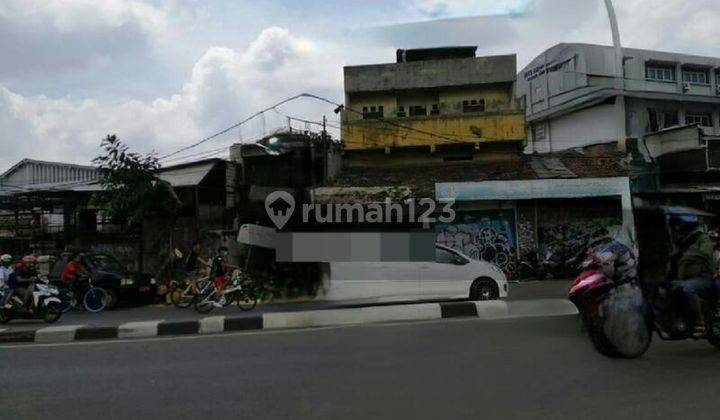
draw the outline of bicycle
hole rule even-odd
[[[92,275],[83,279],[76,280],[78,283],[83,282],[87,283],[82,285],[74,284],[69,287],[63,288],[60,293],[61,303],[61,309],[64,314],[71,309],[78,309],[82,308],[91,313],[97,313],[103,311],[107,306],[111,298],[109,294],[103,289],[93,285]],[[82,294],[82,300],[79,301],[76,294],[80,288],[86,288]]]
[[[221,300],[224,300],[223,305],[225,307],[235,302],[242,311],[249,311],[255,308],[258,301],[258,297],[256,292],[249,277],[238,270],[234,270],[231,281],[225,288],[222,293]],[[209,282],[209,285],[202,292],[199,296],[200,298],[194,304],[195,309],[200,313],[210,313],[216,306],[213,299],[217,294],[218,289],[214,282]]]
[[[196,302],[197,298],[207,286],[210,282],[208,276],[194,280],[186,281],[183,283],[178,283],[172,286],[170,293],[172,305],[182,309],[187,308]]]

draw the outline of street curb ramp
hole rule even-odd
[[[520,301],[471,301],[372,306],[351,308],[269,313],[241,317],[211,316],[197,320],[168,322],[161,320],[153,320],[127,323],[111,327],[96,327],[84,325],[71,325],[51,326],[32,331],[10,331],[0,333],[0,343],[65,343],[69,342],[160,337],[260,330],[274,330],[419,321],[455,318],[502,319],[572,315],[578,314],[575,306],[567,300],[559,299],[541,299]]]

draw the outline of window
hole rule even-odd
[[[709,169],[720,169],[720,141],[716,140],[707,140],[707,157],[708,161],[707,165]]]
[[[690,124],[695,124],[699,125],[703,127],[712,127],[712,116],[710,113],[696,112],[687,112],[685,119],[685,123],[689,125]]]
[[[647,130],[650,132],[658,131],[658,130],[670,127],[679,125],[679,114],[677,110],[666,110],[648,109],[649,116],[649,120]]]
[[[397,113],[397,117],[406,117],[407,115],[405,111],[405,107],[403,106],[399,106],[398,109]]]
[[[440,248],[436,248],[436,263],[448,264],[461,265],[467,264],[468,261],[456,254],[447,250]]]
[[[463,113],[481,112],[485,112],[485,103],[484,99],[475,99],[471,100],[463,100]]]
[[[419,105],[415,105],[410,107],[410,116],[426,116],[427,114],[427,110],[425,106]]]
[[[430,115],[438,115],[440,114],[439,105],[437,104],[433,104],[431,108]]]
[[[382,106],[377,106],[363,107],[363,119],[382,119],[384,115],[384,106],[380,105]]]
[[[545,140],[546,137],[545,126],[544,124],[535,124],[533,125],[532,126],[532,132],[533,140],[536,141]]]
[[[709,84],[709,79],[707,70],[703,69],[691,68],[687,68],[682,70],[683,81],[694,84],[700,84],[705,85]]]
[[[656,81],[663,81],[672,82],[676,81],[675,72],[675,67],[667,65],[660,65],[646,64],[646,79]]]

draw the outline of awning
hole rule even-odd
[[[202,181],[215,166],[215,162],[205,163],[205,164],[174,169],[162,170],[158,173],[158,178],[169,183],[173,187],[182,187],[195,186],[199,185]]]

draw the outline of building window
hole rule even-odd
[[[649,115],[649,122],[647,130],[650,132],[654,132],[666,128],[679,125],[679,114],[677,110],[666,110],[648,109]]]
[[[398,109],[397,113],[397,117],[406,117],[407,115],[404,106],[399,106]]]
[[[372,106],[368,107],[363,107],[363,119],[382,119],[384,116],[384,106]]]
[[[440,111],[439,106],[438,104],[433,104],[431,108],[430,115],[440,115]]]
[[[533,141],[541,141],[546,139],[546,134],[545,125],[543,124],[535,124],[533,125],[532,126],[532,131]]]
[[[712,127],[712,115],[709,113],[695,112],[691,112],[693,113],[687,112],[685,118],[685,123],[689,125],[692,124],[696,124],[703,127]]]
[[[427,116],[427,111],[426,106],[419,105],[415,105],[410,107],[410,116]]]
[[[709,85],[709,80],[707,69],[690,68],[686,68],[682,70],[683,81],[694,84]]]
[[[676,81],[675,66],[650,64],[646,64],[646,79],[655,81],[672,82]]]
[[[485,102],[483,98],[478,100],[474,99],[472,100],[463,100],[463,113],[485,112]]]

